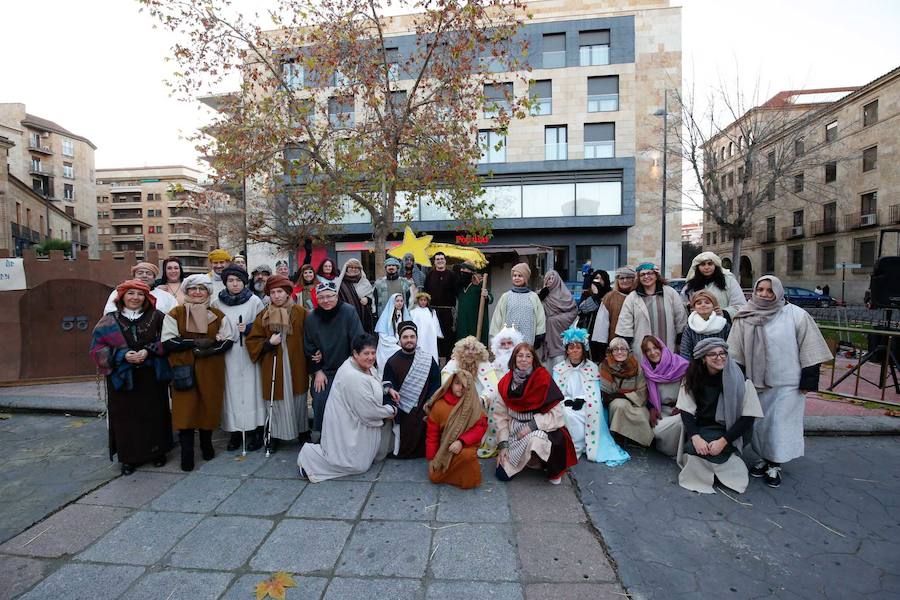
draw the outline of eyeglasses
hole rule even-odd
[[[644,272],[639,275],[640,278],[654,277],[656,276],[655,272]]]
[[[717,352],[709,353],[705,355],[707,358],[714,359],[722,359],[727,358],[728,355],[727,352],[721,351],[722,352]]]
[[[618,353],[622,352],[627,353],[629,350],[627,348],[617,347],[618,348],[614,348],[610,351],[613,353]]]
[[[636,277],[632,276],[618,276],[617,279],[622,280],[632,280]]]
[[[208,291],[206,287],[204,286],[191,286],[186,288],[186,292],[190,293],[193,292],[199,291],[206,292]]]

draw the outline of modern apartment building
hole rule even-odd
[[[202,173],[186,166],[148,166],[150,167],[98,169],[96,200],[100,250],[111,253],[115,258],[122,257],[126,251],[134,251],[140,259],[149,250],[156,250],[161,257],[175,256],[181,259],[187,273],[207,272],[207,255],[211,247],[208,228],[198,207],[186,204],[184,195],[172,191],[202,192],[201,181]]]
[[[872,267],[877,257],[880,230],[900,226],[900,163],[896,154],[900,136],[900,67],[861,87],[781,92],[764,105],[773,110],[796,110],[800,107],[809,112],[798,125],[799,131],[784,132],[801,141],[796,150],[802,152],[814,148],[817,153],[816,166],[791,174],[793,182],[789,190],[779,188],[773,200],[756,211],[753,236],[743,241],[740,270],[744,283],[766,273],[775,273],[787,284],[810,288],[828,283],[832,295],[840,299],[842,277],[846,280],[845,301],[855,303],[861,302],[868,286]],[[710,220],[704,222],[703,247],[724,256],[731,256],[731,241]],[[710,141],[708,150],[724,157],[732,154],[715,146],[724,144],[727,136]],[[900,254],[897,236],[886,238],[885,255]],[[859,268],[841,269],[840,263],[859,264]],[[807,106],[806,98],[816,102]]]
[[[0,136],[5,137],[12,145],[7,149],[6,156],[10,188],[18,191],[17,199],[3,207],[3,232],[0,236],[0,244],[17,253],[49,237],[72,241],[77,251],[87,251],[96,256],[96,220],[94,166],[94,144],[85,137],[75,134],[52,121],[28,113],[23,103],[0,103]]]

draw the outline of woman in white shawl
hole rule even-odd
[[[376,324],[375,331],[378,335],[377,358],[377,366],[379,377],[383,373],[384,367],[388,359],[400,349],[397,327],[402,322],[411,320],[410,316],[401,294],[395,293],[390,296]]]
[[[687,274],[686,283],[682,291],[683,300],[686,304],[690,302],[694,294],[699,291],[704,290],[713,296],[729,320],[736,314],[739,309],[747,303],[739,283],[731,272],[723,268],[721,258],[714,253],[706,251],[699,254],[694,258]]]
[[[766,275],[757,280],[751,300],[735,315],[728,341],[733,359],[745,367],[746,375],[759,391],[759,398],[765,416],[756,423],[753,430],[752,445],[761,460],[751,469],[750,474],[755,477],[764,477],[769,487],[778,487],[781,482],[782,464],[804,455],[803,422],[806,392],[818,390],[819,365],[833,358],[814,320],[806,311],[794,305],[785,303],[783,285],[776,276]]]

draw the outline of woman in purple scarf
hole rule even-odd
[[[690,363],[682,357],[675,354],[657,338],[649,335],[644,337],[641,343],[642,356],[640,365],[647,382],[650,419],[650,425],[654,432],[655,447],[659,451],[672,457],[676,455],[682,432],[681,420],[675,407],[682,379]]]

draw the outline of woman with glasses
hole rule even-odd
[[[638,280],[636,288],[625,300],[615,331],[616,335],[625,338],[631,345],[635,355],[639,354],[641,342],[645,336],[650,335],[660,339],[671,351],[675,352],[687,320],[684,304],[678,293],[664,282],[655,264],[647,262],[640,265],[636,269]]]
[[[655,437],[650,422],[650,412],[648,407],[646,383],[636,358],[632,356],[628,342],[620,337],[616,337],[609,344],[606,357],[600,366],[600,381],[603,403],[608,406],[610,422],[609,428],[613,433],[631,440],[643,446],[649,446]]]
[[[739,283],[732,273],[724,269],[720,257],[712,252],[702,252],[694,258],[687,274],[686,281],[682,294],[685,303],[691,302],[694,294],[702,290],[712,295],[722,310],[724,316],[730,321],[740,308],[747,303]]]
[[[339,292],[339,299],[351,305],[356,310],[363,328],[367,332],[374,332],[376,317],[375,310],[374,287],[364,273],[361,262],[354,258],[346,260],[341,274],[338,279],[337,285]]]
[[[678,463],[682,469],[679,475],[679,485],[689,490],[701,493],[715,493],[714,486],[716,478],[723,485],[739,493],[745,491],[749,480],[747,466],[740,457],[742,449],[750,440],[751,426],[763,413],[755,387],[743,374],[738,364],[728,356],[728,344],[722,338],[702,339],[694,348],[693,360],[688,368],[677,402],[684,429],[684,440],[678,454]]]

